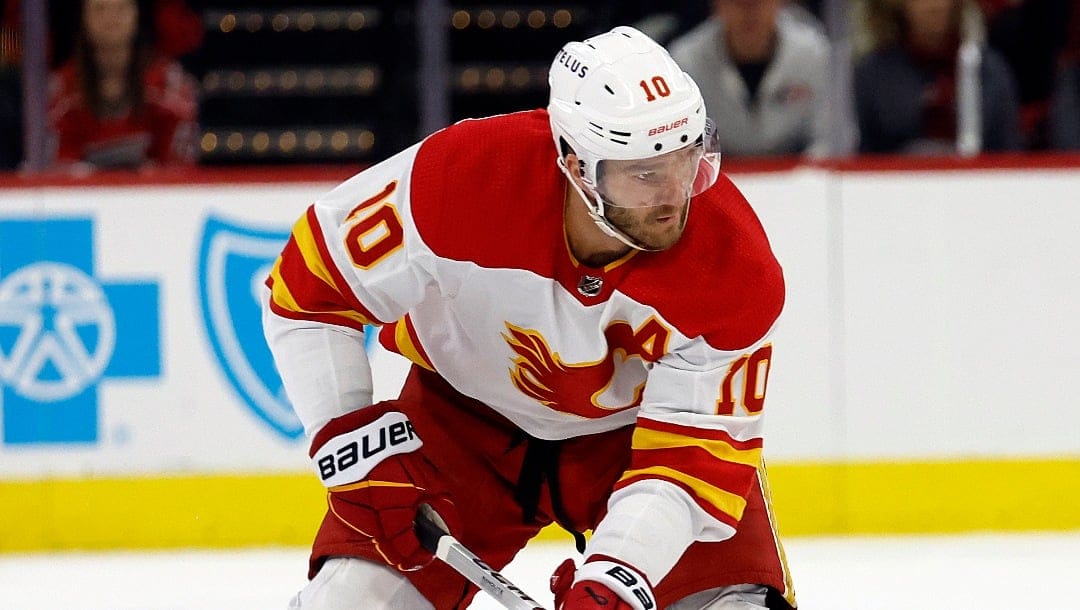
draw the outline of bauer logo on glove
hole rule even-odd
[[[328,509],[333,516],[359,536],[370,539],[377,553],[390,565],[401,571],[417,570],[431,562],[435,556],[422,546],[414,531],[414,519],[421,505],[428,505],[441,518],[444,531],[460,531],[460,521],[448,491],[444,487],[434,466],[421,452],[422,443],[406,415],[385,404],[363,408],[332,420],[313,439],[311,454],[316,469],[328,489]]]
[[[374,466],[387,457],[410,452],[422,447],[422,443],[416,434],[411,423],[404,414],[397,412],[388,412],[366,426],[332,438],[321,447],[312,458],[317,473],[324,484],[329,487],[356,482],[366,477]]]

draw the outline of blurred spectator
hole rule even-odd
[[[612,27],[619,25],[632,25],[663,45],[692,28],[709,15],[711,0],[616,0],[605,2],[604,10]]]
[[[54,73],[50,85],[49,120],[56,139],[56,159],[59,164],[85,163],[95,167],[139,167],[149,165],[193,164],[196,159],[196,85],[176,61],[154,54],[140,25],[138,6],[135,0],[84,0],[71,59]]]
[[[783,0],[714,0],[712,16],[670,44],[671,56],[699,83],[709,114],[716,121],[722,152],[728,156],[757,156],[802,154],[823,155],[827,153],[829,124],[826,100],[828,77],[829,45],[819,25],[808,25],[809,14],[802,8],[785,8]]]
[[[1047,121],[1051,95],[1054,89],[1059,57],[1066,42],[1070,11],[1076,0],[978,0],[988,18],[988,45],[1001,53],[1010,66],[1016,79],[1020,109],[1021,128],[1025,148],[1032,150],[1046,149],[1050,144]]]
[[[871,51],[855,63],[854,88],[861,141],[860,151],[873,153],[946,154],[956,151],[957,129],[957,59],[962,37],[961,22],[965,10],[978,10],[966,0],[866,0],[865,15]],[[1016,87],[1009,67],[999,53],[983,46],[980,70],[981,89],[982,149],[989,151],[1014,150],[1021,147]]]
[[[205,34],[200,14],[206,0],[135,0],[139,13],[139,28],[145,42],[153,46],[158,53],[180,61],[185,64],[201,49]],[[55,68],[67,62],[74,52],[74,44],[81,25],[73,17],[80,13],[83,0],[48,0],[51,66]],[[17,5],[20,0],[4,0]]]
[[[1049,126],[1050,144],[1054,149],[1080,151],[1080,7],[1074,7],[1070,21],[1068,41],[1060,57],[1057,80],[1049,112]]]

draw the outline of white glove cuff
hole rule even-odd
[[[635,570],[621,564],[609,561],[593,561],[583,564],[575,573],[574,584],[587,580],[597,582],[608,587],[635,610],[653,610],[657,607],[654,595],[648,582],[645,577]]]
[[[388,457],[414,451],[421,447],[422,443],[406,415],[400,412],[387,412],[375,420],[355,430],[333,437],[320,447],[312,457],[315,472],[326,487],[334,487],[363,481],[375,466]]]

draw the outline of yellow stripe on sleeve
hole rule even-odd
[[[700,447],[715,457],[721,460],[757,468],[761,462],[762,448],[744,449],[736,449],[726,442],[719,440],[696,438],[684,435],[638,427],[634,432],[632,442],[632,448],[636,450],[665,449],[673,449],[687,447]]]
[[[308,221],[308,215],[304,213],[294,225],[292,235],[305,263],[311,274],[318,278],[336,291],[339,291],[326,264],[319,251],[312,227]]]
[[[272,301],[286,310],[299,312],[303,310],[296,302],[281,274],[282,257],[278,256],[273,266],[270,274],[272,279],[271,288]]]
[[[312,311],[301,306],[293,296],[280,271],[281,260],[280,256],[271,271],[271,276],[273,280],[271,292],[273,302],[282,309],[298,313],[335,316],[351,320],[360,326],[373,324],[368,318],[355,310],[347,309],[320,311]]]
[[[716,487],[702,480],[679,471],[663,466],[653,466],[646,468],[627,470],[620,479],[622,481],[641,476],[670,480],[678,482],[691,489],[697,497],[739,521],[746,506],[746,499],[737,494]]]
[[[422,354],[419,348],[414,342],[408,328],[408,323],[406,319],[402,318],[395,323],[394,332],[394,338],[395,344],[400,354],[412,362],[430,371],[434,371],[434,368]]]

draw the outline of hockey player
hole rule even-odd
[[[561,49],[551,66],[549,108],[457,123],[353,177],[319,200],[299,219],[269,279],[264,325],[282,380],[309,437],[314,470],[328,489],[328,510],[314,542],[308,584],[290,604],[301,609],[465,609],[477,590],[420,546],[412,525],[419,505],[431,504],[454,536],[499,570],[543,527],[555,522],[576,536],[583,559],[564,563],[551,579],[557,607],[563,610],[744,609],[794,607],[794,596],[773,522],[762,460],[762,412],[772,348],[768,338],[785,301],[782,274],[757,218],[737,188],[721,173],[699,89],[659,45],[635,29],[621,27]],[[415,362],[398,399],[372,404],[372,379],[362,329],[378,324],[382,344]]]

